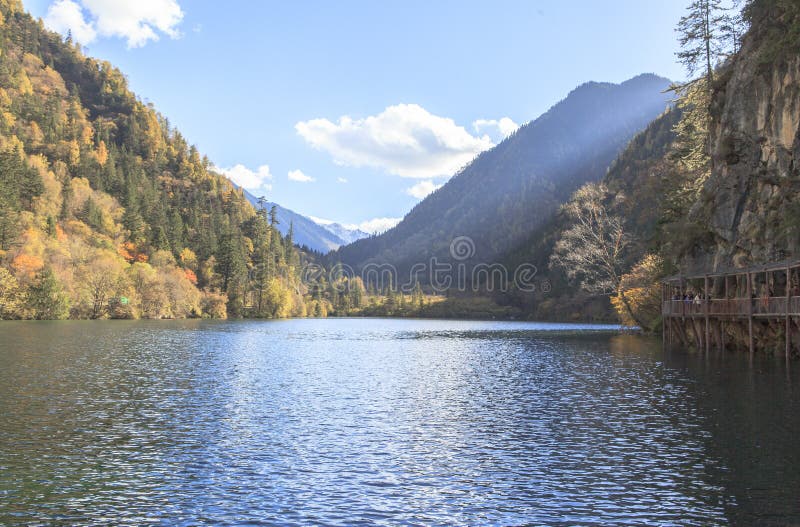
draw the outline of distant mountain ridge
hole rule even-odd
[[[349,244],[361,239],[369,237],[371,234],[356,228],[355,229],[346,227],[337,222],[329,223],[323,223],[317,220],[317,223],[340,239],[344,241],[344,244]]]
[[[275,206],[279,223],[276,228],[285,236],[288,232],[291,224],[293,228],[293,240],[296,245],[303,246],[320,253],[325,254],[347,244],[370,235],[362,231],[349,229],[337,223],[323,225],[309,218],[273,202],[265,202],[265,207],[269,209]],[[257,196],[243,189],[245,197],[257,210],[260,206]]]
[[[668,79],[652,74],[642,74],[620,84],[591,82],[581,85],[540,117],[524,125],[500,144],[478,156],[443,186],[413,208],[397,226],[381,235],[357,241],[336,251],[332,257],[359,268],[370,262],[394,264],[403,273],[414,263],[434,256],[447,260],[451,241],[458,236],[469,236],[474,243],[474,260],[486,261],[501,255],[523,241],[534,229],[552,216],[559,206],[582,184],[602,178],[615,158],[635,135],[666,109],[671,99],[665,91],[671,83]]]

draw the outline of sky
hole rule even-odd
[[[160,0],[23,0],[26,9],[50,28],[81,42],[87,54],[112,62],[127,76],[131,88],[142,99],[151,103],[222,172],[247,189],[302,214],[375,232],[386,229],[480,152],[493,146],[522,124],[534,119],[586,81],[619,82],[648,71],[676,80],[686,77],[674,58],[677,46],[674,28],[690,0],[543,0],[497,1],[443,0],[330,1]]]

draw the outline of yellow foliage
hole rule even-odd
[[[214,292],[202,292],[201,305],[204,317],[216,319],[227,319],[227,309],[226,307],[228,299],[224,293]]]
[[[96,159],[99,165],[104,166],[108,159],[108,151],[105,142],[101,140],[98,146],[96,153],[95,152]]]
[[[197,263],[198,263],[196,254],[192,250],[187,247],[182,250],[179,256],[180,261],[182,266],[192,270],[197,270]]]
[[[29,95],[33,93],[33,88],[30,80],[24,70],[19,70],[15,80],[18,90],[21,95]]]
[[[13,113],[6,111],[2,111],[4,112],[0,112],[0,118],[2,118],[2,124],[4,128],[8,129],[14,126],[16,122],[16,118]]]
[[[92,143],[94,132],[93,128],[88,124],[83,126],[81,133],[81,144],[85,145],[89,145]]]
[[[37,146],[41,144],[44,139],[44,136],[39,125],[35,121],[31,121],[28,128],[28,136],[32,146]]]
[[[109,315],[109,305],[110,301],[128,293],[128,285],[124,271],[127,265],[122,259],[112,252],[104,250],[96,250],[91,256],[78,270],[80,281],[78,285],[79,297],[72,307],[82,316],[93,318],[103,318]]]
[[[269,280],[264,291],[264,298],[263,303],[265,307],[265,311],[274,318],[287,318],[291,316],[295,309],[295,300],[289,289],[277,278],[273,278]]]
[[[611,301],[623,324],[627,326],[638,326],[637,319],[644,325],[643,330],[652,330],[659,318],[661,311],[660,303],[661,299],[660,278],[662,273],[663,261],[659,256],[652,254],[647,254],[630,272],[622,276],[619,290],[616,295],[612,296]]]
[[[70,165],[75,166],[80,162],[80,147],[78,142],[73,140],[68,143],[69,148],[67,160]]]
[[[34,91],[44,97],[48,97],[55,93],[63,97],[68,93],[62,78],[56,71],[51,68],[45,66],[41,59],[33,54],[27,53],[22,58],[23,67]]]
[[[201,298],[201,294],[185,275],[185,270],[172,266],[154,267],[146,263],[137,262],[130,266],[127,273],[135,293],[136,305],[141,317],[154,319],[167,318],[183,318],[193,316],[199,316],[203,310],[201,303],[214,312],[208,314],[214,318],[225,318],[224,302],[228,300],[219,294]],[[220,300],[223,304],[222,308],[217,304]]]
[[[32,165],[38,168],[41,175],[44,189],[43,193],[35,199],[35,208],[36,214],[42,218],[51,217],[57,217],[60,211],[62,202],[61,184],[56,178],[52,171],[48,171],[42,166],[38,166],[40,161],[43,163],[40,156],[34,156]]]
[[[7,269],[0,267],[0,319],[4,319],[15,318],[20,315],[19,311],[24,303],[24,296],[22,290],[19,285],[17,280]]]
[[[82,238],[87,239],[91,236],[92,232],[91,228],[84,223],[78,220],[69,220],[64,225],[67,233],[77,238]]]

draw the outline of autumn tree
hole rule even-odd
[[[623,302],[621,294],[612,298],[612,303],[622,322],[628,326],[639,325],[643,330],[655,331],[661,315],[661,297],[660,280],[663,275],[663,261],[660,256],[653,254],[646,254],[630,271],[621,277],[619,290],[623,292],[627,303]]]
[[[102,318],[107,315],[108,304],[111,298],[121,296],[126,290],[124,271],[125,266],[122,260],[108,253],[97,253],[93,259],[86,263],[81,272],[82,277],[81,286],[85,293],[89,303],[85,308],[88,316],[93,319]]]
[[[634,237],[626,232],[622,218],[610,212],[607,203],[610,199],[607,188],[603,184],[589,183],[576,191],[569,202],[562,207],[562,211],[570,223],[569,228],[562,232],[555,246],[549,266],[562,268],[569,279],[578,282],[581,288],[592,294],[616,294],[624,306],[629,316],[641,326],[641,322],[631,308],[624,291],[620,286],[626,260],[634,244]]]
[[[24,293],[17,280],[7,269],[0,267],[0,319],[9,319],[18,318],[22,315],[21,310],[25,301]]]

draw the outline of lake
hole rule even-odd
[[[662,350],[660,340],[619,333],[608,327],[526,323],[377,319],[310,319],[282,321],[56,322],[7,322],[0,324],[0,524],[5,525],[606,525],[610,524],[709,525],[787,525],[800,521],[800,364],[785,365],[783,360]]]

